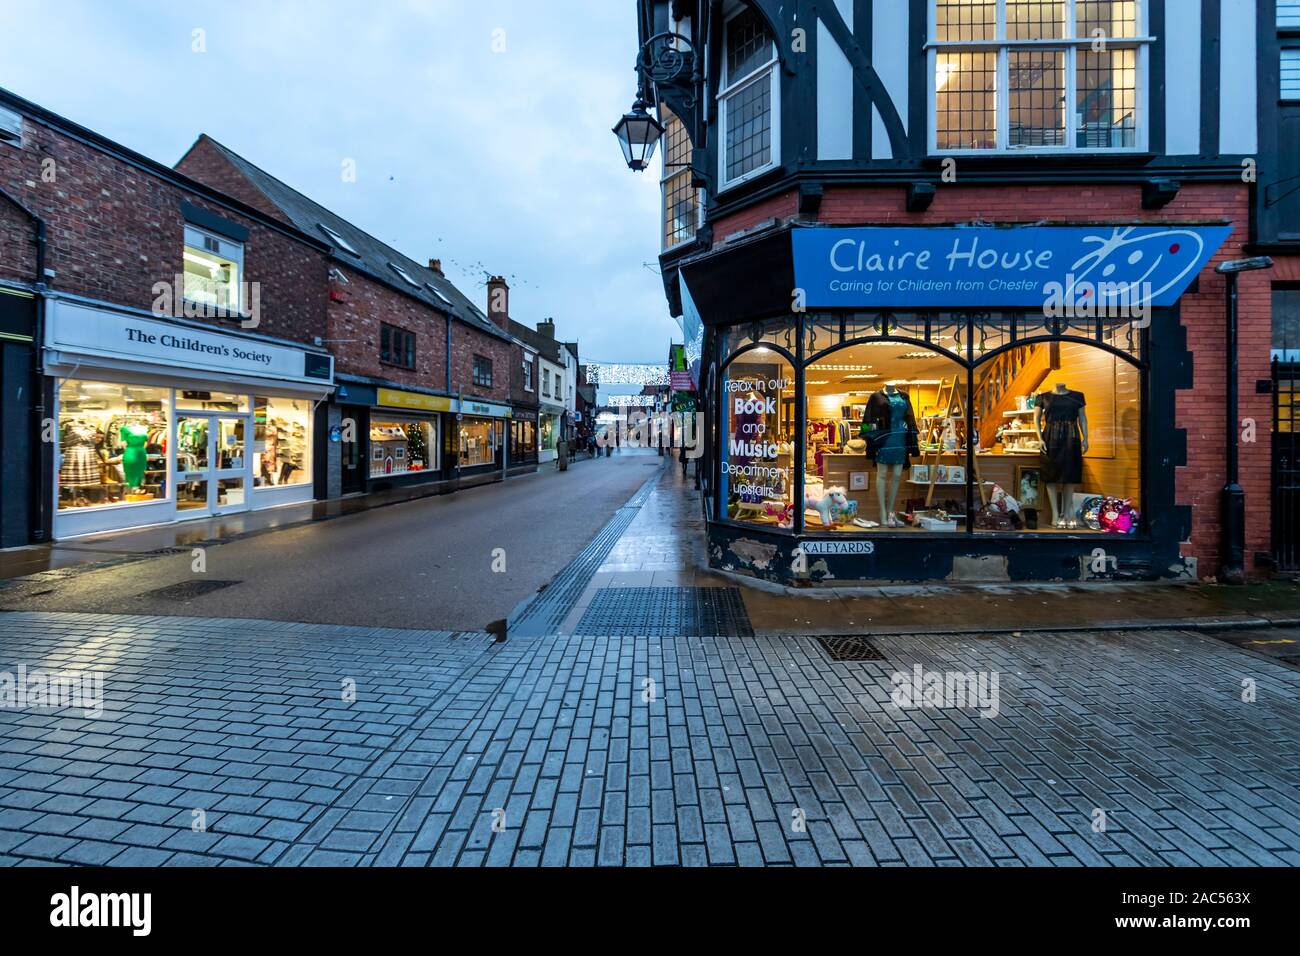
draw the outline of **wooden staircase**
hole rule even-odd
[[[974,408],[981,447],[993,447],[998,429],[1005,419],[1004,413],[1017,409],[1017,396],[1035,394],[1050,373],[1060,368],[1060,348],[1058,343],[1039,343],[1006,352],[994,360],[976,390]]]

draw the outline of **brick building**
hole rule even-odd
[[[1195,0],[1192,17],[1162,1],[1018,4],[1003,0],[811,2],[640,0],[641,95],[664,126],[662,264],[667,300],[701,355],[699,382],[708,427],[704,467],[711,560],[718,566],[784,581],[1209,577],[1235,571],[1234,550],[1224,550],[1223,513],[1231,447],[1237,447],[1245,507],[1244,572],[1265,574],[1273,565],[1269,316],[1278,274],[1245,271],[1238,276],[1240,422],[1228,427],[1227,278],[1215,268],[1252,255],[1258,78],[1232,64],[1255,61],[1257,40],[1276,13],[1273,0]]]
[[[329,459],[327,496],[389,490],[410,485],[433,485],[442,491],[503,478],[507,469],[507,427],[511,417],[511,376],[522,355],[510,335],[447,280],[437,259],[420,264],[342,219],[204,134],[177,164],[178,171],[227,192],[305,232],[320,237],[329,247],[329,281],[324,340],[337,357],[338,390],[328,409],[328,428],[317,438],[321,453]]]
[[[417,263],[330,212],[204,135],[172,169],[12,94],[0,90],[0,448],[0,546],[285,505],[361,492],[438,493],[536,468],[537,404],[521,381],[536,356],[508,332],[508,315],[492,320],[445,278],[438,260]],[[527,424],[513,426],[516,408]]]
[[[312,342],[323,335],[329,247],[320,239],[11,94],[0,93],[0,314],[4,314],[0,443],[4,456],[2,545],[310,500],[317,471],[310,452],[313,410],[333,389],[332,356]],[[271,422],[285,424],[285,440],[267,442]]]
[[[519,326],[510,318],[510,288],[503,276],[491,276],[488,281],[488,317],[511,337],[516,347],[516,359],[510,367],[510,400],[512,416],[509,426],[508,450],[511,474],[536,470],[538,463],[539,367],[537,346],[513,333],[512,327]]]

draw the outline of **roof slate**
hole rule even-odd
[[[408,295],[443,313],[449,313],[466,324],[499,338],[510,338],[451,282],[442,275],[406,256],[284,183],[204,133],[205,138],[248,178],[253,185],[301,231],[318,237],[331,247],[335,259]],[[398,266],[420,284],[418,288],[408,285],[392,267]],[[322,226],[335,233],[357,252],[355,256],[342,247],[335,238],[324,231]]]

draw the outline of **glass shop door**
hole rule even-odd
[[[249,508],[249,461],[247,455],[247,437],[249,433],[249,418],[245,415],[204,415],[178,412],[175,431],[176,503],[178,518],[192,518],[240,512]]]

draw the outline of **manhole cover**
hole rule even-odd
[[[878,660],[886,659],[870,639],[859,635],[828,635],[815,638],[832,661],[843,662]]]
[[[603,588],[598,590],[575,630],[575,635],[668,637],[679,636],[728,636],[751,637],[755,635],[738,588],[664,588]]]
[[[189,600],[239,584],[240,581],[228,580],[196,579],[162,587],[139,594],[137,598],[154,598],[181,601]]]

